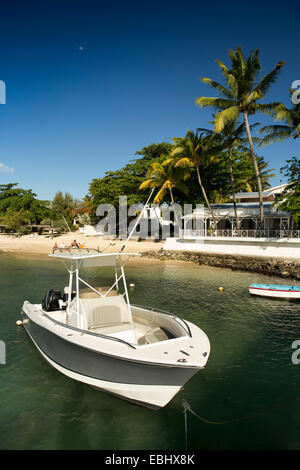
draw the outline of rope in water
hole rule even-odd
[[[255,417],[255,416],[259,416],[268,414],[280,408],[282,408],[292,403],[294,403],[300,400],[300,397],[295,397],[297,398],[293,399],[264,411],[258,412],[253,412],[247,415],[246,415],[223,421],[214,421],[204,418],[195,412],[191,407],[187,400],[183,399],[182,403],[185,422],[185,440],[186,450],[188,447],[188,439],[187,416],[187,412],[189,412],[198,419],[207,424],[216,425],[222,425],[231,424]]]

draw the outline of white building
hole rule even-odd
[[[289,236],[299,238],[299,232],[298,227],[292,226],[290,215],[286,212],[279,210],[276,201],[283,192],[287,185],[282,185],[263,191],[263,198],[264,216],[265,218],[264,227],[261,226],[260,219],[260,214],[259,197],[257,192],[247,193],[235,193],[237,204],[236,208],[239,221],[239,230],[237,230],[236,218],[233,203],[212,204],[211,206],[216,223],[216,227],[213,226],[211,212],[206,208],[199,210],[195,210],[193,213],[183,217],[184,224],[183,237],[189,239],[200,237],[218,236],[223,237],[232,237],[236,236],[245,237],[257,237],[280,238]]]

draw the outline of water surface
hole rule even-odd
[[[224,425],[208,425],[188,415],[188,443],[190,449],[300,449],[300,401],[295,400],[300,394],[300,367],[292,364],[292,342],[300,338],[300,325],[299,304],[282,301],[251,297],[247,290],[249,283],[280,283],[279,279],[262,275],[187,264],[143,261],[129,265],[127,271],[127,281],[136,285],[130,293],[132,303],[155,306],[171,311],[199,325],[207,334],[211,343],[211,354],[206,368],[191,379],[169,405],[159,411],[150,411],[128,403],[65,377],[45,362],[33,345],[23,328],[16,326],[23,301],[40,302],[45,292],[51,288],[62,289],[67,283],[65,268],[60,262],[46,257],[0,254],[0,339],[6,342],[8,363],[0,366],[0,449],[184,449],[185,442],[182,398],[186,399],[197,413],[210,420],[221,421],[258,412],[272,411],[237,423]],[[217,291],[220,286],[224,287],[224,293]]]

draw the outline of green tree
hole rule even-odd
[[[65,218],[68,225],[69,225],[70,229],[73,228],[73,223],[74,215],[73,211],[77,204],[71,194],[67,192],[64,195],[61,191],[57,191],[55,195],[51,204],[51,209],[52,219],[55,225],[67,229],[64,219]]]
[[[201,107],[205,107],[209,106],[218,111],[215,117],[214,126],[216,132],[221,132],[226,124],[232,120],[236,120],[242,114],[244,121],[248,138],[251,156],[257,181],[257,185],[259,196],[261,224],[265,223],[264,222],[263,199],[262,194],[262,187],[259,170],[249,123],[248,117],[258,112],[271,114],[280,103],[279,102],[266,104],[260,102],[267,94],[271,87],[278,77],[279,73],[285,62],[278,62],[273,70],[263,78],[259,80],[258,75],[261,69],[261,65],[259,59],[259,50],[252,50],[246,59],[240,46],[234,51],[230,49],[228,52],[231,63],[231,69],[227,68],[225,64],[218,59],[217,63],[225,79],[226,87],[208,78],[202,78],[202,81],[207,84],[218,92],[221,97],[200,97],[196,99],[196,103]]]
[[[263,157],[257,155],[257,162],[260,174],[261,185],[263,191],[271,186],[269,179],[275,177],[275,174],[273,173],[274,169],[268,168],[268,163],[264,161]],[[258,192],[256,175],[252,172],[250,172],[242,179],[241,184],[242,190],[249,192]],[[247,154],[246,157],[249,161],[249,157]]]
[[[30,222],[29,220],[28,213],[25,209],[21,208],[20,210],[13,210],[10,208],[8,208],[5,214],[1,218],[2,222],[6,225],[8,230],[16,232],[20,234],[22,227],[25,227]]]
[[[9,210],[9,217],[11,218],[14,211],[17,219],[22,214],[26,214],[27,223],[33,223],[38,224],[46,217],[50,214],[49,201],[41,201],[36,198],[36,194],[31,191],[16,187],[18,183],[11,183],[6,185],[0,185],[0,217],[3,219]]]
[[[148,169],[154,161],[161,161],[163,155],[169,152],[172,146],[170,143],[162,142],[163,143],[152,144],[143,148],[135,154],[142,157],[133,160],[124,167],[118,170],[106,172],[104,178],[93,179],[89,187],[89,194],[92,207],[92,217],[95,213],[97,208],[100,204],[112,204],[118,211],[119,200],[119,196],[127,196],[128,206],[141,202],[141,194],[138,188],[145,178]]]
[[[298,223],[300,215],[300,160],[294,157],[286,161],[286,165],[282,168],[282,172],[288,179],[288,184],[283,193],[279,199],[278,208],[289,213],[290,213],[296,223]]]

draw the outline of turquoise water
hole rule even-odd
[[[251,283],[281,283],[278,278],[186,264],[169,264],[161,262],[142,262],[128,266],[126,279],[136,285],[130,293],[132,303],[156,306],[173,312],[199,325],[210,338],[212,351],[206,369],[192,378],[170,404],[160,411],[150,411],[130,404],[67,378],[55,370],[42,359],[22,327],[16,326],[23,300],[39,302],[48,288],[62,288],[66,283],[65,268],[60,262],[42,257],[27,257],[0,253],[0,339],[6,342],[8,363],[0,366],[0,449],[185,449],[184,418],[181,399],[185,398],[197,413],[209,420],[222,421],[257,412],[274,411],[233,424],[211,426],[188,414],[188,445],[190,449],[300,449],[300,401],[292,401],[300,396],[300,366],[292,364],[292,342],[300,338],[300,305],[282,301],[251,297],[247,289]],[[223,294],[218,291],[219,285],[224,287]]]

